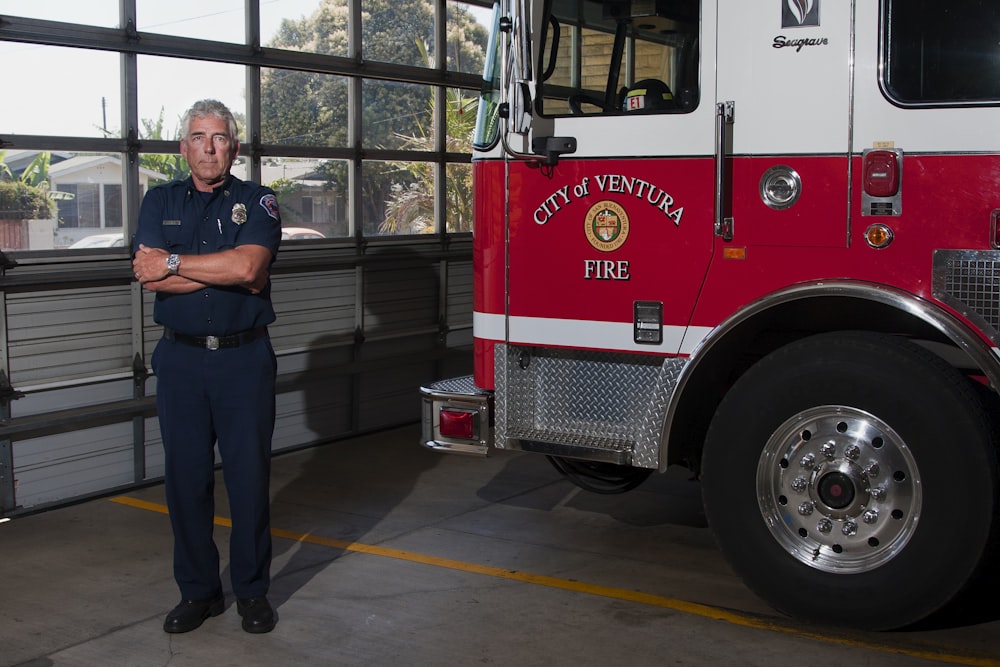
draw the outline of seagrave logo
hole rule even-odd
[[[587,239],[594,248],[603,252],[611,252],[621,247],[627,240],[629,233],[629,222],[628,215],[622,206],[610,200],[603,200],[591,206],[585,217],[584,226]]]
[[[820,0],[783,0],[782,9],[782,28],[790,28],[810,26],[819,26],[819,10]]]

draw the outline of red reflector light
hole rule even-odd
[[[888,150],[874,150],[865,154],[863,164],[863,186],[866,193],[874,197],[891,197],[896,195],[899,189],[899,160],[896,152]]]
[[[442,437],[469,439],[473,439],[476,413],[462,410],[443,408],[439,414],[440,433]]]

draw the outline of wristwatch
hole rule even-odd
[[[177,254],[170,254],[166,260],[166,264],[169,275],[177,275],[180,265],[180,256]]]

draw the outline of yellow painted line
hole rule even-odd
[[[907,648],[859,640],[792,627],[774,620],[674,598],[596,584],[471,563],[413,552],[272,528],[271,533],[274,537],[347,551],[367,554],[481,575],[663,608],[724,622],[743,627],[772,631],[839,645],[901,655],[952,664],[980,667],[1000,667],[1000,658],[950,653],[943,650]],[[169,513],[165,505],[123,496],[109,498],[112,502],[164,514]],[[231,520],[215,516],[214,524],[231,528]]]

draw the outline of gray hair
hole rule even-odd
[[[181,120],[181,139],[186,139],[190,130],[191,119],[196,117],[200,118],[213,117],[218,118],[226,122],[230,139],[238,140],[238,129],[236,119],[228,107],[218,100],[210,99],[203,99],[194,103],[190,109],[186,111]]]

